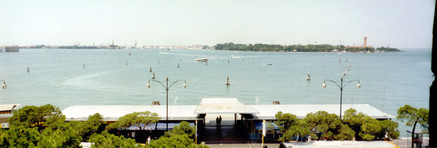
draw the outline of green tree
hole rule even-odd
[[[144,112],[136,112],[128,114],[125,115],[121,117],[114,123],[109,124],[107,128],[110,129],[115,129],[120,128],[124,129],[132,125],[137,126],[140,130],[144,130],[145,126],[150,125],[148,124],[156,123],[160,118],[157,113],[152,113],[148,111]],[[143,125],[143,126],[141,125],[142,123]]]
[[[101,124],[103,117],[98,113],[89,116],[87,121],[71,121],[67,123],[67,124],[78,132],[79,136],[83,138],[83,140],[87,141],[92,134],[97,133]]]
[[[359,139],[367,140],[382,139],[385,137],[386,133],[389,138],[396,138],[399,136],[399,132],[397,129],[398,125],[397,123],[390,120],[387,120],[379,121],[368,116],[362,113],[356,113],[358,112],[354,109],[349,109],[345,111],[345,114],[343,120],[344,123],[349,125],[350,128],[355,131],[355,137]]]
[[[339,131],[337,135],[334,135],[334,139],[341,140],[350,140],[354,138],[355,136],[355,131],[351,129],[348,125],[344,124],[342,124],[338,130]]]
[[[109,134],[108,131],[104,130],[101,134],[93,134],[90,139],[90,141],[92,144],[91,148],[110,148],[127,147],[131,148],[132,147],[144,147],[141,145],[136,144],[135,140],[127,138],[125,138],[121,136],[116,136],[112,134]]]
[[[299,125],[295,125],[299,119],[296,116],[296,115],[288,113],[283,113],[280,111],[274,115],[277,120],[276,119],[275,124],[279,126],[280,129],[283,134],[279,139],[281,141],[286,141],[291,140],[291,137],[299,135],[300,133],[303,129],[301,127],[304,125]],[[294,125],[294,127],[291,126]]]
[[[428,130],[429,125],[429,110],[424,108],[417,109],[417,108],[412,107],[409,105],[404,105],[404,106],[399,108],[397,111],[397,119],[399,119],[401,121],[407,121],[406,124],[408,126],[413,126],[412,133],[415,133],[415,131],[417,123],[421,124],[424,129],[427,130]],[[412,140],[414,140],[414,134],[412,134]],[[414,143],[412,141],[412,147],[414,147]]]
[[[54,129],[50,128],[46,128],[41,134],[38,144],[38,147],[53,147],[53,148],[57,147],[62,148],[60,147],[65,147],[72,148],[79,147],[80,143],[82,140],[81,135],[80,137],[79,132],[67,124],[63,124]]]
[[[360,137],[365,140],[371,140],[375,139],[375,135],[376,135],[381,131],[381,127],[377,120],[373,119],[365,118],[366,122],[362,124],[361,128],[361,132],[359,134]]]
[[[40,135],[37,128],[30,128],[23,126],[16,126],[12,127],[8,130],[1,130],[0,133],[0,147],[21,147],[25,148],[30,147],[36,147],[37,144],[39,139]]]
[[[275,125],[276,123],[280,128],[281,130],[285,131],[289,129],[291,125],[296,124],[294,123],[298,121],[298,117],[297,119],[296,115],[288,113],[282,113],[280,110],[279,112],[275,114],[275,118],[278,119],[275,121]]]
[[[333,140],[342,139],[352,139],[353,137],[354,131],[350,128],[344,127],[348,125],[343,125],[342,121],[339,119],[337,115],[333,114],[329,114],[328,112],[324,111],[319,111],[315,113],[310,113],[306,116],[305,120],[309,125],[310,127],[314,127],[320,132],[324,134],[320,136],[327,139],[335,139]],[[350,134],[353,133],[352,135]]]
[[[398,123],[391,120],[382,120],[384,121],[379,121],[381,125],[382,130],[378,136],[381,137],[385,137],[385,134],[387,134],[388,138],[391,139],[397,139],[400,135],[400,133],[398,129]]]
[[[194,136],[196,132],[194,127],[189,125],[191,124],[190,123],[185,121],[181,121],[179,125],[174,127],[171,131],[171,134],[183,135],[185,134],[189,136],[187,137],[192,137]]]
[[[281,140],[279,141],[287,141],[291,140],[291,137],[296,136],[305,136],[310,135],[315,137],[316,135],[313,134],[310,130],[311,127],[304,121],[306,120],[298,120],[292,124],[285,132],[283,137],[279,139]]]
[[[13,116],[9,119],[10,125],[10,127],[18,126],[33,127],[38,127],[39,132],[40,131],[46,126],[58,125],[65,121],[65,117],[61,112],[59,108],[49,104],[38,107],[36,106],[26,106],[14,112]]]
[[[170,133],[166,131],[166,134],[155,140],[152,140],[150,144],[147,145],[147,147],[194,147],[198,148],[207,147],[206,145],[197,145],[192,138],[194,136],[195,132],[195,128],[191,126],[188,122],[184,121],[181,122],[181,123],[173,128]]]

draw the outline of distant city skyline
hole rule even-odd
[[[93,1],[75,0],[56,1],[52,0],[33,1],[15,0],[0,0],[1,17],[0,30],[0,45],[73,45],[78,43],[82,45],[111,45],[113,40],[117,45],[172,45],[180,46],[195,45],[212,45],[229,42],[247,44],[280,44],[285,45],[300,44],[363,45],[363,37],[367,37],[367,45],[375,47],[388,46],[398,48],[431,48],[435,1],[429,0],[410,1],[404,0],[358,0],[354,1],[342,0],[325,1],[327,0],[283,1],[279,0],[265,1],[241,0],[242,1],[220,0],[205,1],[195,0],[177,1],[167,0],[153,1],[119,0],[97,0]]]

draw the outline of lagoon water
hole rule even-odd
[[[152,81],[150,89],[146,84],[151,78],[152,74],[149,68],[155,73],[156,79],[164,83],[167,76],[172,81],[183,79],[187,81],[187,88],[182,88],[183,82],[175,83],[169,90],[169,104],[186,104],[195,105],[200,103],[201,98],[214,97],[230,97],[237,98],[245,104],[271,104],[275,99],[282,104],[339,104],[340,89],[333,83],[326,82],[328,88],[322,88],[322,84],[325,79],[339,81],[345,71],[344,81],[359,79],[362,87],[357,89],[355,81],[346,86],[343,92],[343,104],[369,104],[396,117],[396,109],[406,104],[416,107],[429,108],[429,88],[434,78],[431,69],[431,50],[420,51],[408,50],[404,52],[386,53],[311,53],[245,52],[206,50],[125,49],[121,50],[107,49],[21,49],[16,53],[0,53],[0,80],[5,80],[8,85],[8,89],[0,90],[0,104],[20,103],[22,106],[52,104],[62,109],[74,105],[149,105],[154,101],[159,101],[165,105],[165,88],[158,83]],[[400,122],[401,137],[406,135],[405,129],[411,129]],[[196,58],[209,58],[208,63],[196,62]],[[230,86],[226,86],[225,81],[229,74]],[[311,74],[311,81],[306,81],[307,74]]]

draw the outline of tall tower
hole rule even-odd
[[[363,47],[367,47],[367,37],[364,37]]]

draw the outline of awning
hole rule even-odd
[[[259,113],[259,112],[251,107],[239,102],[237,98],[203,98],[200,103],[197,107],[194,112],[196,114],[232,114],[236,113],[243,114],[255,114]]]

